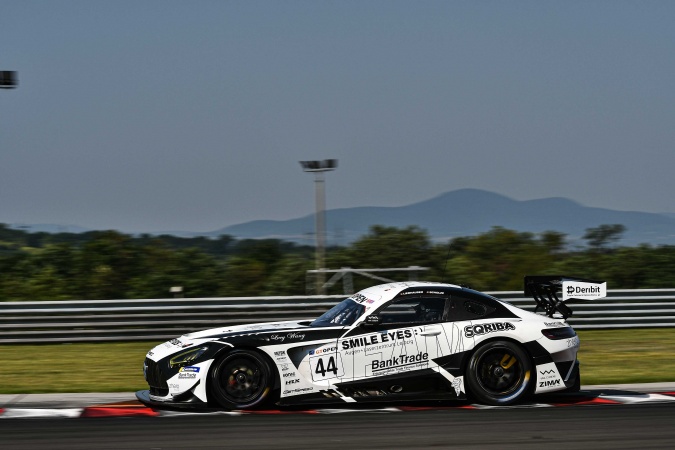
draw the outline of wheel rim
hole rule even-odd
[[[491,395],[496,396],[505,396],[517,391],[525,379],[525,373],[522,362],[518,356],[514,352],[507,348],[493,348],[481,355],[476,364],[476,370],[477,380],[482,388]]]
[[[263,393],[266,388],[266,376],[258,362],[251,358],[236,357],[225,361],[221,368],[219,375],[219,385],[224,396],[233,403],[241,404],[255,400]]]

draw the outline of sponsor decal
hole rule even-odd
[[[400,294],[401,296],[406,295],[419,295],[424,293],[424,291],[420,291],[415,291],[403,292]]]
[[[291,333],[287,333],[286,335],[274,334],[270,336],[270,340],[276,341],[283,342],[287,339],[290,340],[302,340],[305,338],[305,334],[293,332]]]
[[[180,389],[180,385],[175,383],[168,383],[168,386],[171,391],[179,391]]]
[[[585,299],[589,300],[606,297],[606,282],[600,283],[601,284],[575,281],[563,281],[562,286],[563,301],[570,298]]]
[[[560,322],[544,322],[544,326],[545,325],[549,327],[566,327],[567,325],[567,324]]]
[[[572,348],[579,347],[580,343],[580,340],[578,336],[575,336],[575,337],[568,339],[567,340],[567,346],[568,348]]]
[[[150,357],[154,355],[155,354],[151,351],[149,351],[146,356]]]
[[[474,325],[466,326],[464,329],[465,336],[469,338],[478,335],[482,335],[490,333],[503,331],[514,330],[516,329],[512,323],[508,322],[491,323],[479,325]]]
[[[182,342],[182,341],[176,338],[175,338],[165,343],[166,348],[172,346],[170,345],[181,347],[183,348],[188,347],[192,345],[191,343]]]
[[[385,360],[376,360],[371,362],[371,370],[374,372],[392,368],[398,368],[419,363],[428,362],[429,358],[428,353],[422,352],[415,355],[405,355],[405,354]]]
[[[352,295],[350,298],[355,301],[362,304],[365,303],[371,304],[375,302],[374,301],[359,293]]]
[[[197,377],[197,373],[190,373],[180,372],[178,375],[178,379],[196,379]]]
[[[290,380],[285,380],[285,385],[296,384],[300,382],[300,379],[288,379]]]
[[[344,339],[341,343],[342,350],[344,350],[371,345],[376,345],[382,343],[410,338],[414,335],[411,329],[404,329],[406,330],[386,331],[381,333],[346,339]]]
[[[307,387],[309,388],[300,388],[289,390],[285,390],[284,389],[283,394],[286,395],[293,393],[300,393],[312,391],[315,388],[311,387]]]
[[[328,348],[319,348],[310,350],[308,354],[311,355],[317,355],[334,352],[337,351],[337,347],[330,347]]]
[[[293,377],[295,376],[295,372],[287,372],[289,373],[284,373],[283,376],[284,378]]]
[[[290,368],[288,364],[280,364],[280,367],[281,371],[286,371],[290,369],[288,368]]]
[[[199,367],[193,366],[188,366],[186,367],[181,367],[179,370],[179,372],[186,372],[199,373],[200,369]]]
[[[274,359],[278,362],[284,363],[288,363],[288,356],[287,356],[285,351],[281,350],[277,350],[274,354]]]
[[[537,368],[537,388],[539,392],[544,392],[552,390],[556,390],[556,388],[563,387],[564,384],[554,363],[547,363]]]

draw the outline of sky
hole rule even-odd
[[[45,223],[134,232],[175,230],[205,232],[256,219],[286,220],[314,213],[314,176],[301,170],[300,160],[339,159],[338,169],[325,175],[328,209],[362,206],[403,206],[462,188],[483,189],[521,200],[564,196],[585,205],[622,210],[675,213],[675,1],[378,1],[348,1],[2,0],[0,10],[0,70],[18,71],[19,87],[0,91],[0,223],[25,224]]]

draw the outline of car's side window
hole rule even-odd
[[[483,316],[487,314],[487,310],[486,306],[480,303],[469,300],[464,301],[464,308],[467,313],[474,315],[478,317]]]
[[[494,310],[494,309],[477,300],[470,298],[465,298],[453,295],[449,300],[448,304],[449,308],[448,320],[453,321],[475,320],[484,317]]]
[[[412,297],[395,300],[378,313],[382,324],[418,324],[433,323],[442,321],[444,317],[446,299],[439,297]]]

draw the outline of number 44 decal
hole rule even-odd
[[[344,376],[344,371],[340,354],[336,353],[332,354],[324,355],[310,358],[310,368],[313,381],[318,381]]]

